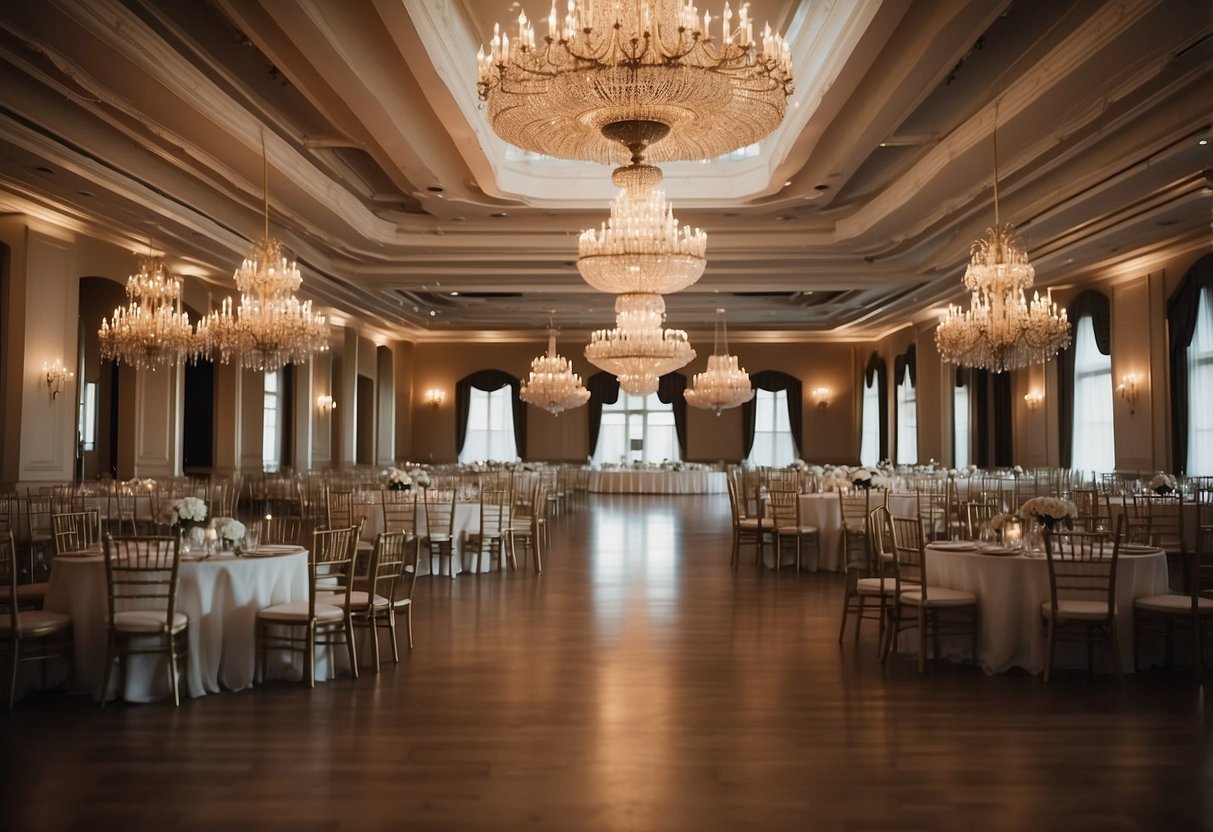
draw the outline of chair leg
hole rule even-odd
[[[926,653],[928,637],[927,628],[928,615],[925,606],[920,604],[918,608],[919,643],[918,666],[919,673],[925,672]]]
[[[395,665],[399,663],[399,657],[397,640],[395,612],[394,608],[389,608],[388,613],[388,626],[394,661]]]
[[[10,644],[10,670],[9,679],[8,708],[12,709],[14,705],[17,679],[19,666],[19,640],[13,639]]]
[[[374,670],[375,674],[380,674],[380,651],[378,631],[378,622],[374,612],[370,611],[368,620],[369,628],[372,641],[372,656],[374,664]]]
[[[1053,618],[1049,617],[1047,625],[1047,636],[1045,666],[1043,673],[1043,680],[1046,684],[1050,681],[1055,647],[1055,630]]]
[[[409,649],[413,650],[413,625],[411,612],[412,608],[411,603],[406,608],[406,620]]]
[[[359,673],[354,628],[351,614],[347,613],[345,620],[344,627],[348,656],[352,671],[352,677],[355,679],[359,678]]]
[[[179,693],[177,673],[177,661],[176,638],[172,633],[168,633],[169,645],[168,669],[169,681],[174,703],[174,707],[179,707]]]
[[[860,640],[860,633],[866,605],[866,598],[861,595],[857,595],[856,614],[856,622],[854,640],[858,644]]]
[[[101,706],[105,707],[107,699],[110,678],[113,665],[115,658],[114,653],[116,646],[115,640],[116,636],[112,629],[107,639],[107,645],[105,665],[100,693],[101,702]]]
[[[314,623],[309,622],[305,639],[306,654],[305,655],[304,678],[308,683],[310,687],[314,688],[315,684],[315,628]]]
[[[839,645],[843,642],[848,614],[852,600],[850,595],[844,593],[844,600],[841,624],[839,632],[838,641]]]

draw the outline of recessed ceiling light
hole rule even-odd
[[[1204,146],[1208,144],[1208,140],[1206,139],[1202,139],[1198,141],[1198,145]]]
[[[434,318],[437,314],[436,310],[430,310],[429,315]]]
[[[457,291],[452,291],[448,294],[452,297],[458,297],[460,293]]]
[[[505,212],[495,212],[490,215],[493,218],[503,218],[509,215]]]
[[[792,180],[785,180],[784,187],[788,187],[792,185]]]

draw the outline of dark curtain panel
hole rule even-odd
[[[975,435],[974,448],[974,463],[980,467],[987,468],[991,466],[990,441],[989,371],[975,368],[971,373],[971,392],[974,420],[973,426]]]
[[[802,405],[802,384],[800,380],[784,372],[772,370],[764,370],[751,375],[751,384],[755,390],[761,389],[772,392],[786,390],[789,421],[793,440],[798,454],[803,449]],[[754,441],[756,408],[755,399],[742,404],[743,458],[748,457],[752,450]]]
[[[1062,468],[1070,467],[1072,459],[1074,369],[1074,347],[1073,342],[1070,347],[1060,352],[1057,357],[1058,379],[1057,397],[1059,428],[1059,463]],[[1103,355],[1110,355],[1110,300],[1104,293],[1089,289],[1079,294],[1067,308],[1067,315],[1076,333],[1078,324],[1082,317],[1091,317],[1097,347]]]
[[[1012,395],[1010,373],[997,373],[990,378],[993,422],[993,461],[995,466],[1013,466],[1012,425]]]
[[[879,460],[889,459],[888,402],[889,391],[888,382],[888,369],[887,362],[874,351],[867,364],[864,375],[865,385],[870,386],[874,382],[878,385],[879,429]]]
[[[519,397],[520,380],[504,371],[493,369],[475,372],[460,380],[455,387],[455,400],[457,453],[461,452],[465,443],[470,401],[470,392],[472,388],[488,392],[496,391],[506,384],[510,387],[511,405],[513,413],[515,438],[518,456],[522,458],[526,457],[526,431],[525,406]]]
[[[589,405],[587,410],[589,447],[591,455],[595,452],[600,430],[603,405],[617,403],[620,390],[617,378],[613,375],[604,371],[600,371],[586,379],[586,386],[590,393]]]
[[[1190,405],[1188,383],[1187,352],[1194,334],[1200,294],[1204,290],[1213,286],[1213,253],[1199,259],[1188,271],[1168,301],[1167,314],[1169,335],[1171,399],[1172,463],[1174,471],[1181,474],[1186,473],[1188,417]]]
[[[681,458],[686,459],[687,440],[686,436],[687,406],[685,398],[683,394],[687,386],[687,380],[684,374],[673,372],[659,377],[658,397],[661,402],[671,404],[675,422],[676,435]]]

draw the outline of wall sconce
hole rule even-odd
[[[445,391],[438,388],[431,388],[425,391],[424,397],[424,401],[436,410],[445,402]]]
[[[336,406],[335,401],[331,395],[325,394],[317,397],[316,404],[318,410],[322,413],[330,413]]]
[[[1119,395],[1128,402],[1130,409],[1130,414],[1135,413],[1135,407],[1139,394],[1139,377],[1134,373],[1130,373],[1123,376],[1117,388]]]
[[[48,390],[52,400],[56,399],[66,384],[74,378],[74,373],[70,372],[63,365],[61,359],[56,358],[53,363],[44,362],[43,369]]]
[[[812,400],[815,404],[817,408],[822,409],[826,408],[831,404],[832,392],[829,387],[817,387],[812,390],[810,394]]]
[[[1043,393],[1037,390],[1033,390],[1023,396],[1026,407],[1030,411],[1037,411],[1042,407],[1044,398]]]

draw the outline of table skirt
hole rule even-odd
[[[727,492],[726,474],[719,471],[664,471],[602,470],[589,472],[588,491],[594,493],[627,494],[720,494]]]

